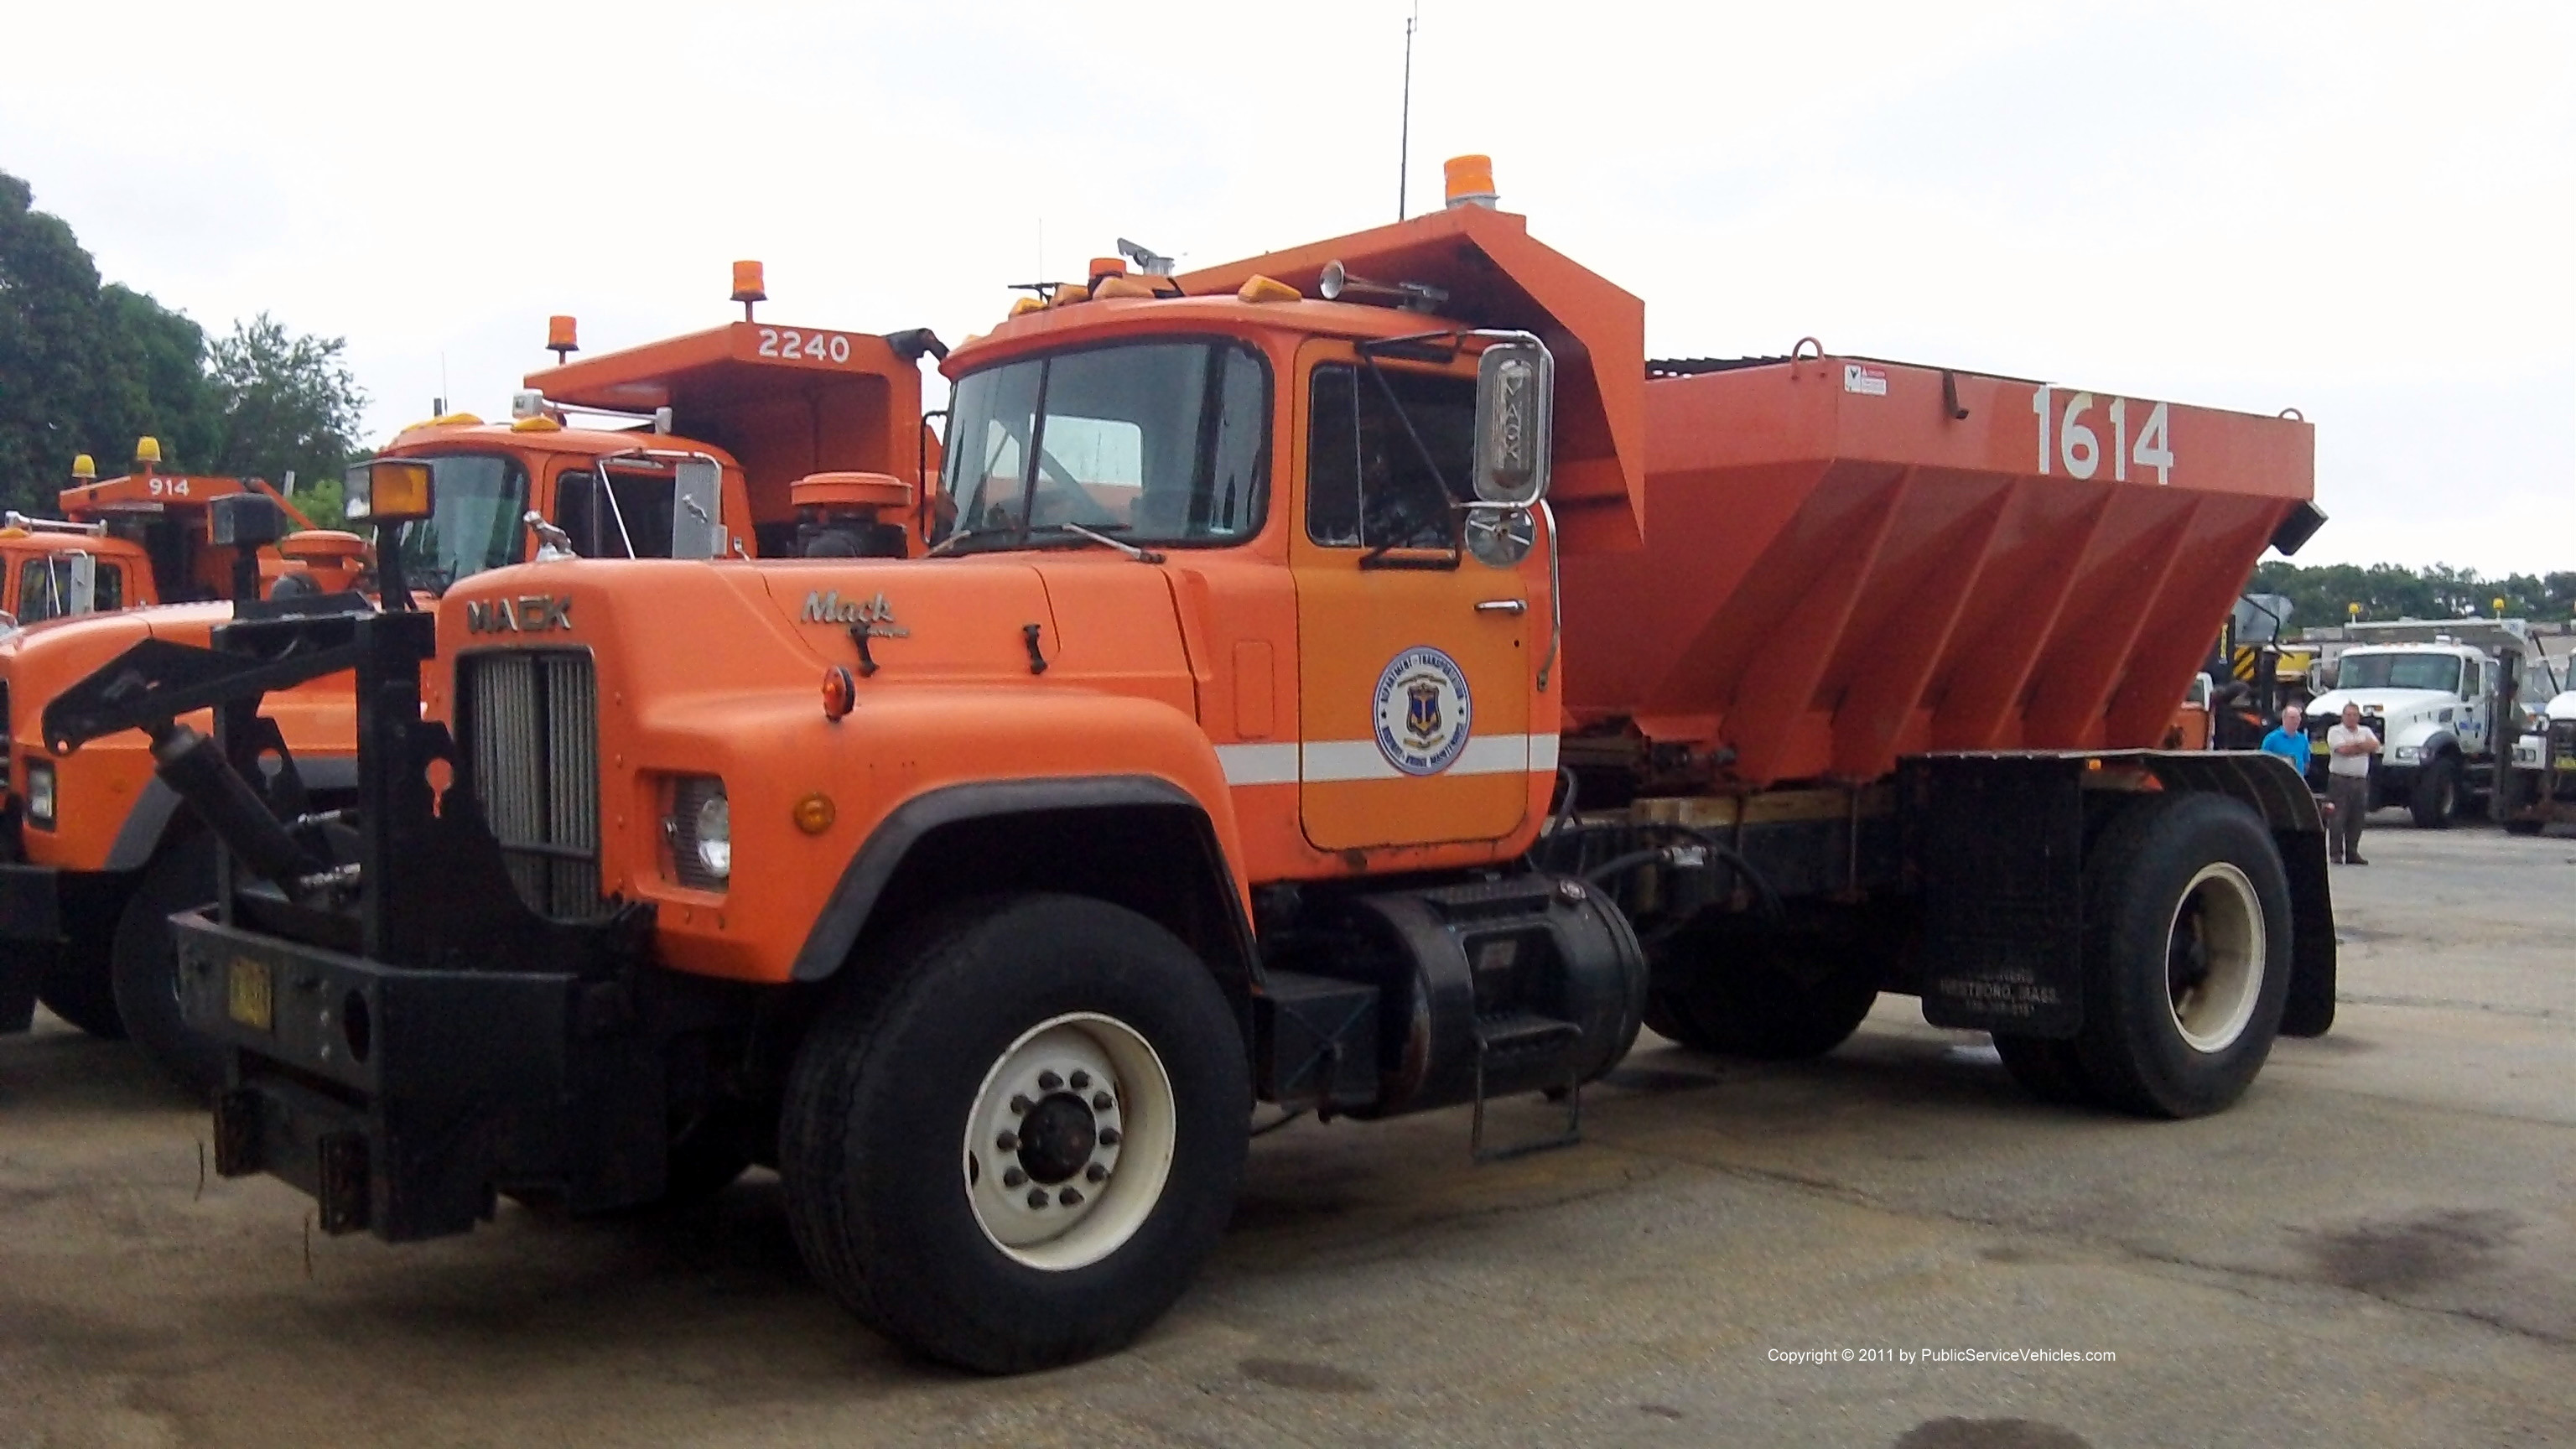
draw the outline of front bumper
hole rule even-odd
[[[635,1013],[622,985],[547,972],[414,970],[223,925],[201,910],[175,917],[182,1013],[190,1026],[222,1043],[229,1059],[228,1082],[216,1112],[216,1167],[226,1177],[266,1172],[313,1196],[326,1232],[368,1231],[390,1242],[460,1233],[490,1217],[501,1190],[558,1197],[579,1211],[650,1201],[662,1194],[666,1123],[659,1056],[633,1027]]]

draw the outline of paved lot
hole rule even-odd
[[[1103,1363],[1012,1382],[979,1382],[911,1361],[839,1316],[802,1277],[771,1178],[755,1175],[705,1211],[591,1225],[513,1211],[472,1237],[407,1249],[306,1236],[303,1201],[268,1182],[199,1181],[203,1122],[124,1056],[57,1027],[0,1043],[0,1446],[319,1443],[1674,1444],[1748,1443],[2014,1449],[2168,1445],[2569,1444],[2576,1432],[2576,841],[2511,839],[2488,829],[2423,835],[2393,824],[2369,836],[2370,867],[2336,872],[2346,945],[2342,1026],[2324,1041],[2285,1043],[2245,1104],[2215,1120],[2165,1126],[2041,1108],[2017,1096],[1979,1037],[1931,1030],[1895,999],[1833,1060],[1789,1069],[1714,1063],[1648,1043],[1591,1099],[1588,1146],[1473,1170],[1459,1113],[1375,1126],[1298,1124],[1257,1142],[1238,1225],[1203,1282],[1138,1350]],[[2108,1351],[2116,1363],[1842,1362],[1842,1349]],[[1776,1353],[1823,1349],[1825,1365],[1774,1362]]]

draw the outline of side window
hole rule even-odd
[[[66,615],[73,607],[74,561],[69,555],[55,555],[29,559],[21,567],[14,617],[23,625]],[[94,565],[93,608],[100,612],[122,609],[122,571],[117,565],[98,563]]]
[[[54,617],[59,611],[55,603],[57,596],[48,559],[31,557],[21,566],[19,586],[14,613],[20,624],[31,624]]]
[[[1475,388],[1473,379],[1387,368],[1375,376],[1349,363],[1317,366],[1310,380],[1308,533],[1319,545],[1375,548],[1449,548],[1458,540],[1453,504],[1466,501],[1472,458]]]

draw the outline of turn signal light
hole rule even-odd
[[[828,796],[820,792],[813,792],[798,800],[792,810],[794,822],[801,831],[810,835],[818,835],[829,829],[836,817],[836,807]]]
[[[855,679],[850,670],[839,665],[826,668],[822,683],[822,708],[826,720],[837,721],[848,715],[855,707],[856,697]]]

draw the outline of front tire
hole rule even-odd
[[[50,954],[52,960],[40,978],[38,998],[54,1015],[95,1039],[114,1041],[126,1040],[129,1032],[119,1013],[112,980],[112,945],[122,903],[102,880],[102,889],[62,901],[65,940],[55,946],[31,942],[29,949]]]
[[[2268,1057],[2285,1007],[2291,964],[2291,908],[2285,870],[2265,822],[2243,803],[2213,794],[2175,794],[2141,799],[2109,824],[2084,870],[2083,1025],[2075,1044],[2084,1079],[2103,1103],[2142,1115],[2184,1119],[2221,1110],[2239,1098]]]
[[[1171,1307],[1215,1245],[1231,1212],[1246,1152],[1250,1078],[1239,1024],[1206,964],[1161,926],[1132,911],[1087,898],[1032,893],[947,913],[847,969],[861,975],[810,1029],[793,1066],[780,1129],[781,1170],[791,1231],[808,1266],[831,1295],[865,1321],[927,1355],[976,1371],[1007,1374],[1066,1364],[1122,1348]]]
[[[2420,829],[2447,829],[2459,805],[2459,762],[2455,757],[2444,755],[2426,764],[2419,770],[2409,801],[2409,808],[2414,824]]]
[[[192,1093],[210,1097],[224,1082],[224,1055],[218,1044],[188,1027],[181,1013],[177,956],[169,916],[207,903],[215,898],[216,842],[210,836],[194,835],[167,846],[145,871],[117,921],[110,966],[116,1010],[129,1035],[166,1074]]]

